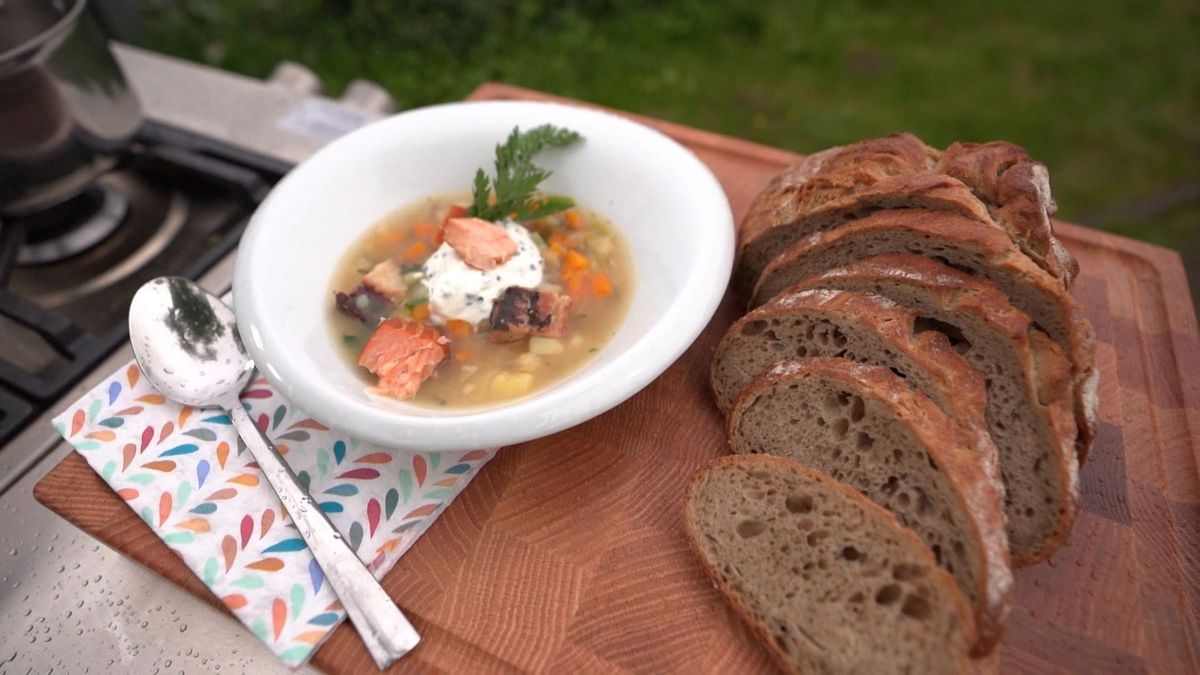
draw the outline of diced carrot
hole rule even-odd
[[[572,229],[579,229],[582,224],[582,218],[578,212],[573,210],[569,210],[564,213],[564,217],[567,225]]]
[[[571,270],[577,272],[587,271],[590,265],[589,260],[580,253],[574,250],[568,250],[564,257],[563,264],[564,270]]]
[[[567,249],[559,242],[551,242],[549,245],[549,250],[559,256],[561,256],[565,253]]]
[[[453,338],[462,338],[469,337],[472,332],[471,324],[466,321],[457,319],[452,319],[447,321],[446,326],[447,331]]]
[[[425,222],[418,222],[413,226],[413,231],[417,236],[425,238],[431,238],[435,235],[436,229],[432,224]]]
[[[572,299],[579,300],[583,298],[584,288],[584,279],[583,275],[572,275],[565,278],[565,283],[568,294]]]
[[[598,272],[592,276],[591,290],[597,298],[607,297],[613,293],[613,288],[611,282],[607,276],[603,272]]]
[[[561,247],[565,247],[567,244],[567,240],[565,235],[561,232],[557,232],[552,234],[548,240],[549,243],[552,247],[556,244]]]
[[[443,224],[450,219],[464,217],[468,214],[468,210],[466,207],[458,205],[451,205],[443,222]]]
[[[429,304],[428,302],[423,302],[412,307],[412,317],[414,320],[422,322],[428,320],[430,315]]]
[[[418,241],[406,248],[403,254],[403,260],[410,262],[414,262],[426,257],[429,253],[429,245],[422,241]]]
[[[472,360],[473,354],[471,348],[467,346],[463,346],[456,350],[454,356],[455,360],[459,362],[466,362]]]

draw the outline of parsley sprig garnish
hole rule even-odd
[[[496,176],[491,180],[482,168],[478,169],[474,179],[472,204],[468,210],[468,215],[491,221],[497,221],[507,218],[522,222],[536,219],[571,208],[575,204],[571,198],[563,196],[535,197],[537,186],[553,173],[535,165],[532,160],[542,149],[566,146],[583,138],[576,132],[545,124],[523,132],[516,126],[503,144],[496,146],[495,168]]]

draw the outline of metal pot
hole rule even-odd
[[[142,121],[142,110],[108,47],[107,39],[84,0],[0,0],[0,217],[23,216],[56,205],[78,194],[101,172],[111,167],[136,133]]]

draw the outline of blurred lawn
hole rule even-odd
[[[1200,2],[1091,1],[1050,1],[889,3],[768,0],[741,2],[590,0],[544,3],[521,0],[427,0],[409,3],[381,0],[142,0],[148,47],[263,78],[280,59],[294,59],[315,69],[334,95],[356,76],[372,79],[390,89],[404,108],[461,98],[484,80],[500,80],[655,116],[803,152],[907,129],[939,147],[955,140],[1007,139],[1022,145],[1050,167],[1061,216],[1184,250],[1185,258],[1200,258],[1200,200],[1195,196],[1169,208],[1120,208],[1129,201],[1200,183]]]

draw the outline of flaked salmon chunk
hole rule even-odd
[[[415,396],[423,382],[433,374],[439,363],[447,357],[449,340],[434,328],[414,321],[391,317],[380,324],[365,345],[357,363],[379,377],[379,383],[371,389],[376,392],[399,399],[409,399]]]
[[[451,218],[446,221],[444,228],[444,240],[459,256],[467,265],[483,271],[494,269],[516,254],[518,247],[502,226],[477,218]]]

